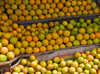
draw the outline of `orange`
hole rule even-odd
[[[53,0],[47,0],[49,4],[54,2],[53,1]]]
[[[14,11],[16,12],[14,13],[18,16],[21,16],[22,15],[22,11],[20,9],[18,9]]]
[[[79,7],[78,6],[74,6],[74,10],[75,12],[79,11]]]
[[[35,4],[32,6],[33,10],[37,10],[38,8],[39,7]]]
[[[30,36],[26,36],[26,41],[31,42],[32,41],[32,37]]]
[[[72,6],[76,6],[77,2],[76,1],[72,1]]]
[[[81,45],[86,45],[87,43],[87,41],[86,40],[82,40],[81,43]]]
[[[29,14],[28,10],[23,10],[23,15],[26,16]]]
[[[66,47],[71,47],[73,44],[70,42],[69,41],[66,45]]]
[[[18,24],[16,23],[15,23],[12,25],[13,29],[17,29],[18,28]]]
[[[88,13],[88,11],[87,10],[83,10],[83,15],[87,15]]]
[[[38,22],[40,23],[37,23],[37,27],[40,28],[42,27],[42,23]]]
[[[24,10],[25,10],[25,5],[24,4],[20,4],[19,7],[19,9]]]
[[[1,9],[0,11],[0,15],[3,13]]]
[[[47,47],[47,51],[53,50],[53,46],[52,45],[48,45]]]
[[[87,0],[87,4],[91,4],[92,0]]]
[[[46,39],[45,38],[42,42],[43,46],[48,46],[49,45],[49,41]]]
[[[83,38],[82,34],[78,34],[76,37],[77,40],[82,40]]]
[[[62,3],[58,3],[57,5],[58,9],[62,9],[63,8],[63,4]]]
[[[15,4],[14,3],[11,7],[12,10],[16,10],[17,9],[17,5]]]
[[[70,1],[66,1],[65,3],[66,7],[70,7],[71,6],[71,2]]]
[[[25,28],[23,27],[25,26],[21,25],[18,27],[21,28],[23,30]]]
[[[50,40],[50,45],[54,45],[55,44],[55,40],[51,39],[53,40]]]
[[[39,48],[35,47],[34,49],[33,47],[33,53],[39,53]]]
[[[31,48],[35,47],[35,42],[33,41],[31,41],[29,45],[31,46],[29,47],[33,47]]]
[[[12,74],[10,72],[6,72],[3,74]]]
[[[42,0],[42,3],[45,4],[47,3],[47,0]]]
[[[21,31],[21,28],[18,28],[16,29],[18,33],[21,33],[22,29]]]
[[[47,34],[46,37],[47,40],[51,40],[52,39],[52,35],[51,34]]]
[[[99,13],[100,9],[99,11],[99,7],[98,9],[97,7],[93,9],[94,14],[95,13]]]
[[[4,38],[9,40],[11,37],[10,33],[6,33],[3,35],[3,39]]]
[[[60,45],[60,49],[65,48],[65,46],[66,45],[62,44]]]
[[[98,32],[96,33],[95,34],[96,38],[100,38],[100,33]]]
[[[77,15],[82,15],[82,12],[81,11],[77,11]]]
[[[62,37],[61,39],[60,37],[56,39],[56,44],[61,45],[63,42]]]
[[[71,12],[75,11],[74,10],[73,7],[69,7],[68,11]]]
[[[56,8],[56,4],[55,3],[51,3],[51,8],[55,9]]]
[[[8,50],[8,48],[6,47],[2,47],[0,51],[2,55],[3,54],[7,54]]]
[[[40,5],[41,3],[41,1],[39,0],[37,0],[35,1],[36,5]]]
[[[84,6],[81,6],[79,7],[81,12],[82,11],[84,10]]]
[[[83,36],[85,40],[88,40],[89,38],[89,34],[84,34]]]
[[[40,20],[41,19],[45,19],[45,16],[43,15],[39,15]]]
[[[8,9],[10,9],[10,4],[5,4],[5,8]]]
[[[31,47],[27,47],[26,50],[26,54],[32,54],[33,49]]]
[[[69,38],[68,37],[64,37],[63,40],[64,43],[68,43],[69,42]]]
[[[95,38],[95,34],[91,33],[93,34],[90,34],[90,39],[94,39]]]
[[[38,41],[38,37],[37,36],[33,36],[33,38],[32,38],[34,42],[37,42]]]
[[[25,17],[23,16],[19,16],[19,21],[25,21]]]
[[[16,14],[12,14],[8,17],[13,21],[18,21],[18,16]]]
[[[68,12],[67,11],[66,16],[71,16],[70,12]]]
[[[85,6],[87,5],[87,2],[86,1],[82,1],[82,5]]]
[[[17,36],[17,31],[15,30],[12,31],[13,36]]]
[[[13,22],[11,19],[8,19],[7,21],[11,26]]]
[[[32,20],[32,17],[29,15],[27,15],[25,19],[28,20]]]
[[[8,27],[6,26],[2,26],[2,31],[4,32],[8,32]]]
[[[48,10],[49,14],[53,14],[54,12],[55,11],[51,8]]]
[[[45,52],[46,51],[46,47],[45,46],[41,46],[40,48],[40,52]]]
[[[91,6],[90,5],[86,5],[85,8],[86,10],[90,10],[91,8]]]
[[[6,21],[7,19],[8,21],[8,16],[6,15],[2,15],[2,20]]]
[[[25,37],[26,36],[30,35],[30,31],[26,31],[25,33]]]
[[[58,14],[57,13],[53,13],[52,16],[53,18],[58,17]]]
[[[42,15],[42,10],[41,9],[37,9],[36,12],[37,15]]]
[[[66,0],[61,0],[61,3],[65,4]]]
[[[29,2],[32,6],[33,4],[34,6],[35,0],[29,0]]]
[[[46,14],[45,17],[47,18],[51,18],[51,14]]]
[[[18,39],[22,38],[22,34],[20,33],[18,33],[17,36]]]
[[[6,39],[2,39],[1,42],[3,47],[8,45],[8,40]]]
[[[96,3],[95,2],[91,2],[91,4],[90,4],[92,9],[94,9],[96,7]]]
[[[7,9],[7,14],[9,14],[9,15],[13,13],[13,10],[11,9]]]
[[[92,62],[94,58],[92,55],[89,55],[88,54],[87,59],[90,63],[91,60]]]
[[[58,13],[59,18],[60,17],[64,17],[65,15],[65,13],[61,11]]]
[[[63,7],[62,10],[63,12],[67,13],[68,9],[67,7]]]
[[[45,8],[48,9],[50,8],[50,4],[48,2],[46,5],[45,3]]]
[[[21,0],[17,0],[15,1],[16,5],[19,5],[23,2]]]
[[[54,3],[58,4],[59,2],[59,0],[54,0]]]

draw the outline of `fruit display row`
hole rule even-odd
[[[6,12],[9,16],[10,19],[14,21],[18,21],[33,20],[45,19],[50,18],[61,17],[68,16],[83,15],[98,13],[99,13],[99,8],[95,7],[98,5],[96,3],[91,0],[11,0],[7,1],[9,0],[5,0],[5,6]]]
[[[79,19],[79,21],[71,20],[69,22],[67,21],[61,21],[63,22],[58,21],[46,23],[35,23],[37,24],[28,25],[25,27],[22,25],[17,26],[19,25],[17,23],[9,24],[9,22],[6,22],[7,18],[2,18],[2,20],[6,20],[0,24],[2,24],[0,28],[0,48],[1,60],[0,62],[5,62],[5,61],[13,59],[14,57],[19,55],[22,54],[27,54],[38,53],[47,51],[56,50],[68,47],[83,45],[98,44],[100,41],[100,15],[92,20],[89,19],[85,20],[82,18]],[[2,61],[2,56],[3,56],[6,55],[5,58],[7,55],[7,59]],[[3,16],[5,17],[6,15],[4,14]]]
[[[29,57],[29,61],[28,59],[23,59],[19,62],[21,63],[15,67],[14,68],[12,72],[6,72],[3,74],[100,74],[100,48],[94,48],[90,51],[86,51],[86,52],[81,54],[78,52],[77,51],[74,55],[75,59],[73,60],[65,60],[62,58],[56,57],[52,60],[47,60],[46,62],[44,61],[40,61],[40,62],[36,59],[34,55],[32,55]]]

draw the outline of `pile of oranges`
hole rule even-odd
[[[2,21],[0,23],[1,24],[0,31],[0,38],[1,46],[0,53],[5,55],[9,52],[12,52],[14,55],[12,59],[16,56],[20,55],[21,54],[29,54],[43,52],[52,50],[56,50],[68,47],[82,45],[98,44],[100,41],[100,16],[97,17],[92,20],[88,19],[86,21],[82,18],[81,17],[77,23],[75,20],[66,21],[62,21],[61,23],[57,21],[53,22],[45,23],[40,23],[40,22],[35,24],[29,25],[28,24],[25,28],[23,25],[19,25],[19,27],[17,23],[10,24],[12,23],[6,21],[9,20],[6,14],[4,14],[1,19]],[[4,48],[2,47],[6,47],[6,49]],[[3,17],[4,16],[6,17]]]
[[[99,70],[100,66],[100,60],[99,62],[100,58],[100,48],[94,48],[90,51],[85,51],[87,52],[80,54],[82,53],[76,52],[74,56],[75,56],[75,60],[66,60],[62,58],[56,57],[52,60],[47,60],[47,62],[43,61],[40,61],[38,64],[38,60],[34,58],[36,57],[33,55],[32,54],[29,58],[29,60],[23,59],[21,61],[19,65],[15,67],[14,68],[12,72],[6,72],[3,74],[22,74],[27,73],[25,74],[29,73],[32,74],[30,73],[41,74],[43,73],[48,74],[66,74],[64,73],[69,74],[99,74],[100,72],[100,68]]]
[[[91,14],[95,13],[99,13],[99,8],[96,7],[96,3],[91,0],[66,0],[68,1],[64,0],[5,0],[5,5],[6,13],[10,16],[8,17],[14,21],[19,21],[32,20],[36,20],[50,18],[61,17],[68,16],[83,15]]]

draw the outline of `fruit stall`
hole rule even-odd
[[[0,74],[100,74],[100,0],[0,0]]]

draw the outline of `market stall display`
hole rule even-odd
[[[99,69],[100,49],[100,1],[98,0],[0,0],[0,74],[29,74],[80,74],[98,74],[100,73]]]
[[[96,2],[91,0],[81,1],[82,0],[78,1],[72,0],[73,1],[67,0],[68,1],[64,0],[19,0],[21,1],[17,0],[11,0],[9,1],[5,1],[5,5],[6,13],[10,16],[8,17],[14,21],[21,21],[36,20],[42,19],[53,18],[59,17],[70,16],[83,15],[92,14],[99,13],[99,8],[95,6],[97,6]]]
[[[14,68],[12,74],[13,74],[17,73],[16,74],[20,73],[21,74],[28,73],[32,73],[39,74],[44,73],[49,74],[47,73],[52,74],[52,73],[55,74],[63,74],[67,73],[69,74],[73,73],[78,74],[78,73],[82,74],[80,73],[84,74],[88,73],[89,74],[95,74],[100,72],[99,70],[100,64],[99,60],[100,58],[100,48],[94,48],[90,51],[87,51],[83,53],[76,52],[74,55],[74,58],[76,59],[72,60],[65,60],[62,58],[56,57],[55,56],[53,60],[47,60],[46,62],[44,61],[37,62],[39,61],[34,57],[36,56],[32,55],[29,57],[29,60],[25,59],[23,59],[19,62],[21,63],[15,67]],[[9,74],[7,73],[11,74],[10,72],[7,72],[3,74]]]

